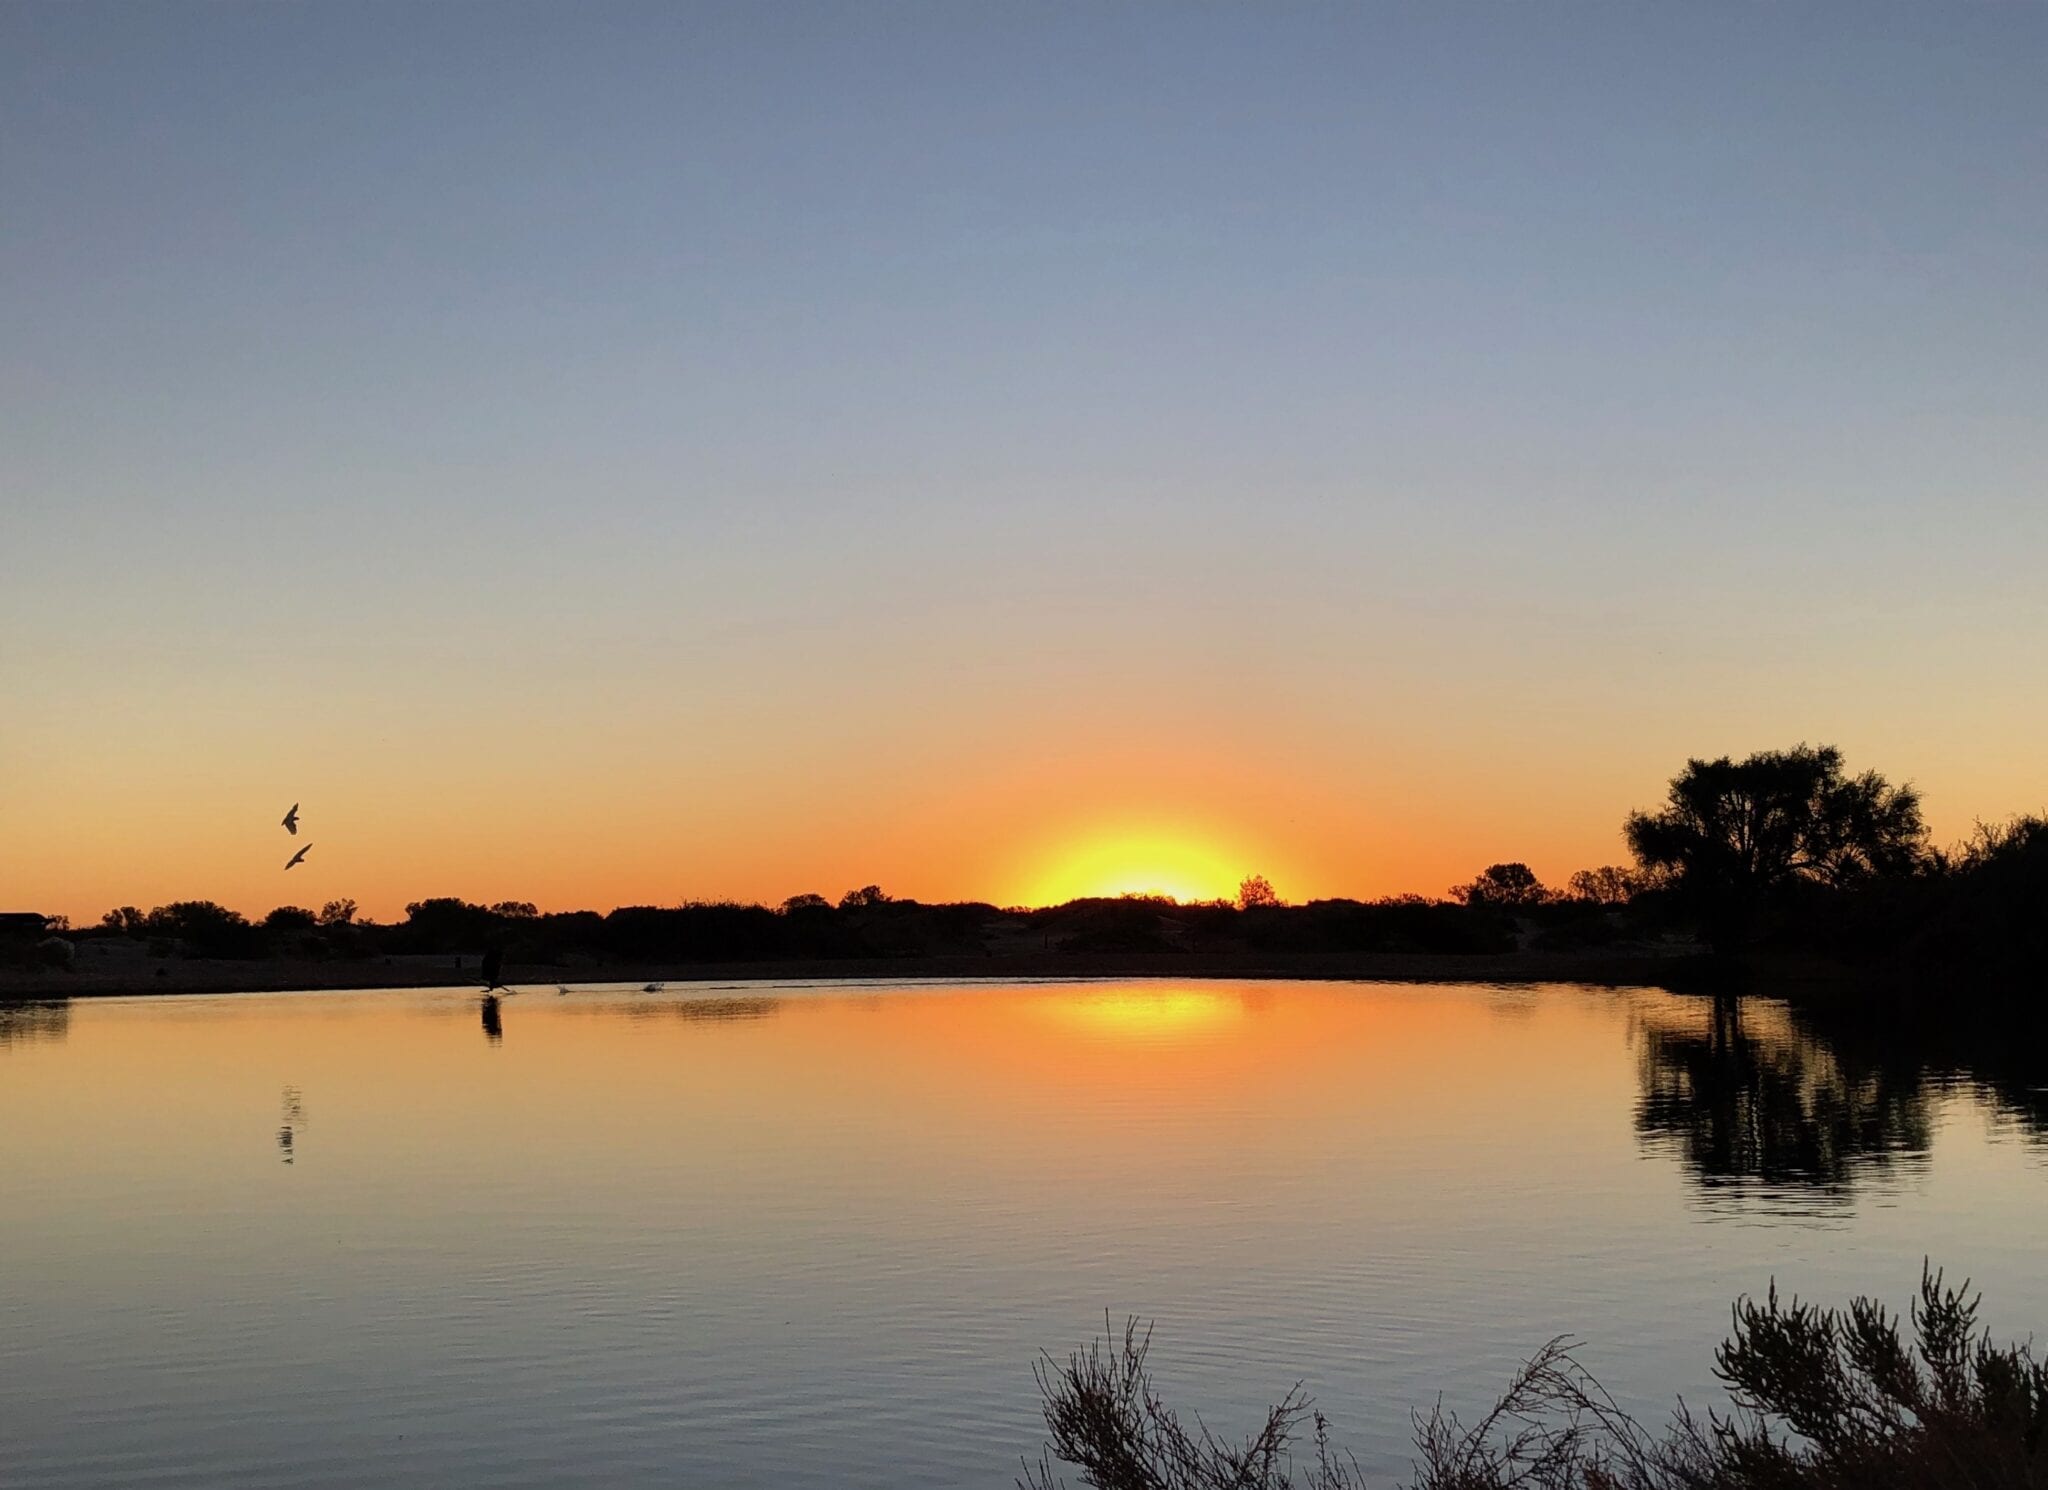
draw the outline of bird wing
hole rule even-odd
[[[287,828],[288,832],[296,835],[299,804],[295,802],[281,821],[281,825]]]
[[[302,861],[310,851],[310,843],[300,849],[284,866],[287,870]]]

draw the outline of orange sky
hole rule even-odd
[[[824,742],[796,712],[707,725],[625,702],[546,714],[513,707],[489,727],[463,720],[486,701],[462,695],[352,720],[340,702],[305,699],[304,723],[291,723],[292,704],[200,711],[173,688],[162,701],[123,700],[134,733],[53,727],[26,730],[28,794],[9,794],[0,903],[95,921],[110,906],[209,897],[249,913],[349,896],[379,920],[428,895],[533,900],[546,910],[726,897],[774,902],[799,891],[837,896],[867,882],[916,899],[1044,903],[1080,894],[1160,890],[1183,897],[1230,895],[1243,874],[1264,872],[1286,899],[1441,891],[1497,859],[1522,858],[1553,884],[1579,867],[1625,860],[1618,827],[1629,807],[1653,804],[1687,748],[1736,750],[1829,736],[1815,729],[1647,726],[1645,741],[1579,740],[1562,711],[1418,715],[1444,734],[1442,748],[1340,718],[1313,724],[1282,703],[1261,721],[1182,704],[1170,724],[971,698],[924,720],[826,710],[838,737]],[[2037,805],[2030,764],[1950,755],[1937,773],[1903,728],[1888,751],[1850,749],[1850,763],[1921,780],[1937,839],[1960,836],[1974,819]],[[302,836],[291,840],[276,823],[291,802],[302,802]],[[284,859],[300,844],[313,845],[304,865],[283,874]]]

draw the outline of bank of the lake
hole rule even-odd
[[[1699,959],[1681,950],[1459,954],[1327,952],[1015,953],[898,958],[644,963],[505,964],[500,975],[509,986],[661,983],[683,985],[746,981],[1178,979],[1203,980],[1311,980],[1687,987],[1700,981]],[[473,955],[404,955],[357,960],[138,958],[111,967],[86,963],[74,970],[0,970],[0,1002],[85,997],[477,986],[480,957]]]

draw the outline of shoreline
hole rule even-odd
[[[557,965],[507,964],[502,973],[509,986],[621,983],[684,985],[749,981],[1064,979],[1312,980],[1462,983],[1580,983],[1678,988],[1697,983],[1697,961],[1680,954],[1519,952],[1499,954],[1379,953],[1047,953],[739,962]],[[459,969],[451,957],[404,957],[350,961],[166,959],[148,966],[66,972],[42,970],[0,972],[0,1004],[106,997],[479,987],[478,958],[468,954]]]

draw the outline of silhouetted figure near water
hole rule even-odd
[[[502,986],[500,979],[502,955],[499,949],[491,948],[484,953],[481,962],[481,970],[486,993]]]
[[[503,1034],[501,1012],[501,1000],[496,994],[486,993],[481,1001],[481,1021],[483,1030],[488,1040],[494,1044],[501,1042]]]

